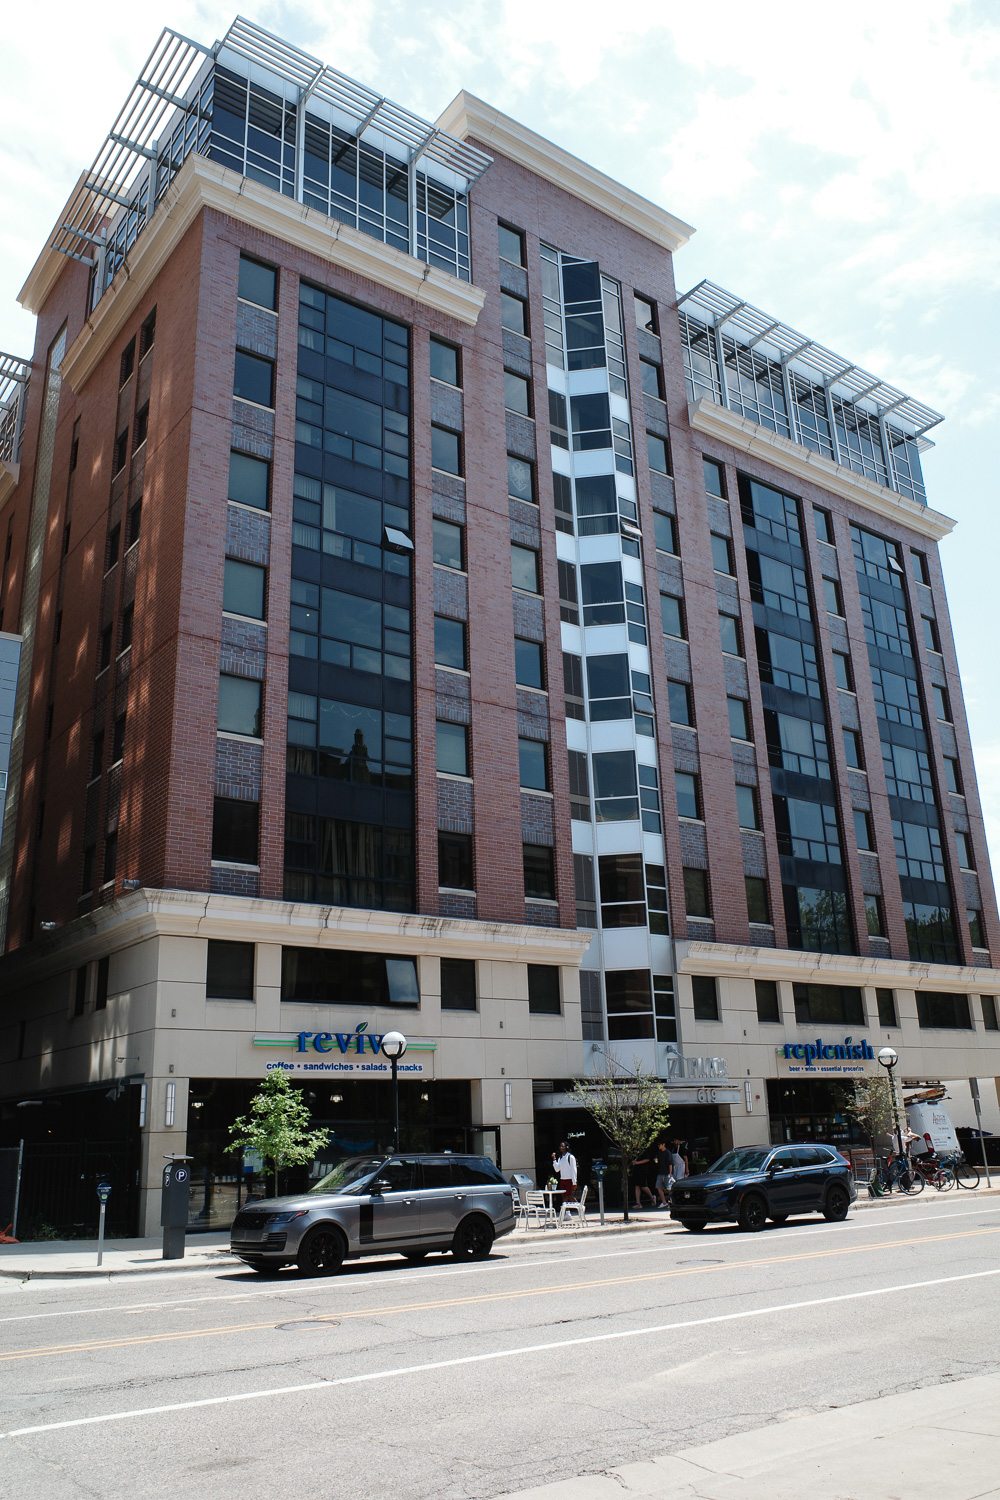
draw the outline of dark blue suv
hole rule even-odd
[[[693,1232],[703,1230],[709,1222],[736,1221],[744,1231],[760,1231],[768,1220],[781,1225],[792,1215],[820,1211],[830,1221],[844,1220],[857,1192],[850,1163],[833,1147],[817,1144],[742,1147],[724,1154],[707,1172],[677,1182],[671,1196],[671,1218]]]

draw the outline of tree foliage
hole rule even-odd
[[[894,1136],[894,1116],[892,1087],[889,1078],[882,1074],[871,1074],[855,1082],[853,1092],[845,1091],[844,1108],[857,1121],[865,1135],[873,1152],[878,1155],[887,1140],[892,1143]]]
[[[278,1172],[283,1167],[311,1162],[328,1141],[329,1132],[325,1130],[312,1131],[310,1113],[300,1090],[293,1088],[283,1069],[278,1069],[268,1075],[251,1101],[249,1114],[238,1118],[230,1128],[230,1152],[251,1151],[273,1166],[274,1192],[278,1191]]]
[[[633,1164],[669,1123],[668,1097],[666,1091],[655,1076],[642,1071],[638,1065],[631,1071],[625,1069],[608,1056],[609,1073],[594,1079],[574,1081],[573,1101],[589,1113],[607,1138],[621,1153],[622,1192],[625,1222],[629,1219],[628,1177]]]

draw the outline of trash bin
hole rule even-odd
[[[508,1181],[517,1195],[519,1203],[524,1207],[526,1200],[525,1195],[527,1191],[533,1190],[534,1184],[532,1177],[525,1173],[512,1173]]]

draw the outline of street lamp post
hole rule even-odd
[[[393,1152],[399,1152],[399,1097],[397,1068],[399,1060],[406,1053],[407,1041],[404,1035],[396,1030],[383,1035],[381,1042],[381,1050],[391,1063],[393,1095]]]
[[[898,1054],[892,1047],[883,1047],[877,1055],[879,1064],[886,1069],[889,1081],[892,1097],[892,1105],[893,1121],[898,1144],[899,1156],[901,1161],[905,1156],[901,1127],[899,1119],[894,1070],[898,1061]]]

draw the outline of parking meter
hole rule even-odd
[[[186,1229],[189,1217],[190,1183],[189,1156],[169,1157],[163,1170],[161,1204],[161,1224],[163,1228],[162,1259],[178,1259],[184,1257]]]
[[[601,1159],[595,1159],[592,1164],[592,1171],[597,1180],[598,1188],[600,1223],[603,1227],[605,1221],[604,1194],[603,1182],[607,1167],[605,1162]]]

